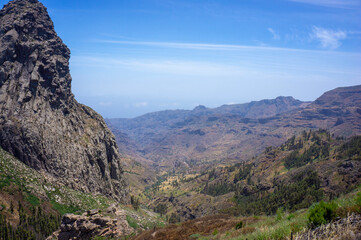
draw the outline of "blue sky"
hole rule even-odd
[[[361,0],[197,0],[76,0],[42,0],[54,22],[56,31],[72,51],[70,66],[73,79],[72,85],[74,93],[79,102],[89,105],[105,117],[133,117],[152,111],[168,109],[191,109],[200,104],[210,107],[215,107],[223,104],[240,103],[282,96],[292,96],[301,100],[314,100],[324,92],[337,87],[361,84]]]

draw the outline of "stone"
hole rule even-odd
[[[90,239],[94,237],[115,238],[117,239],[125,236],[130,234],[134,231],[129,225],[126,219],[126,213],[121,209],[116,209],[112,215],[112,218],[108,216],[103,216],[100,214],[89,216],[86,212],[81,215],[67,214],[63,216],[61,224],[60,229],[47,238],[47,240],[57,239],[59,240],[82,239]]]
[[[39,171],[48,174],[65,185],[80,191],[101,194],[125,203],[129,202],[128,186],[124,178],[122,165],[120,156],[114,136],[105,123],[102,117],[90,108],[77,102],[71,90],[71,76],[69,70],[70,51],[55,32],[53,23],[50,18],[45,7],[36,0],[13,0],[4,6],[0,13],[0,146],[7,151],[29,166]]]

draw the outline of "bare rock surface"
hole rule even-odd
[[[86,212],[81,215],[67,214],[63,216],[61,224],[60,229],[47,238],[49,240],[56,239],[60,240],[81,239],[90,239],[93,237],[118,238],[131,234],[134,230],[130,227],[126,219],[126,214],[124,210],[119,209],[114,206],[110,206],[103,214],[98,210],[91,210]]]
[[[71,76],[69,70],[70,51],[55,32],[54,27],[45,7],[36,0],[13,0],[0,11],[0,146],[29,166],[41,172],[48,174],[69,187],[86,192],[99,193],[121,201],[127,201],[127,185],[125,181],[117,145],[114,136],[107,127],[102,117],[90,108],[78,103],[71,91]]]

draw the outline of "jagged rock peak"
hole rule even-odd
[[[57,35],[52,22],[45,7],[36,0],[14,0],[4,6],[0,13],[0,146],[14,155],[27,165],[50,175],[59,181],[73,188],[87,192],[100,193],[121,200],[127,199],[127,185],[124,178],[118,149],[113,135],[107,127],[102,117],[90,108],[80,104],[75,100],[71,90],[71,77],[69,69],[70,51]]]
[[[0,63],[2,66],[0,69],[0,86],[4,84],[5,79],[13,78],[17,78],[20,71],[23,78],[19,78],[19,86],[22,91],[18,89],[8,89],[13,97],[20,102],[27,102],[33,100],[38,95],[45,97],[50,103],[53,108],[58,108],[72,100],[73,96],[71,92],[71,77],[69,73],[69,65],[70,51],[67,47],[57,35],[54,29],[53,23],[50,18],[45,7],[41,3],[36,0],[15,0],[5,5],[0,12],[0,36],[1,40],[0,53]],[[15,68],[20,64],[22,65],[22,69]]]
[[[6,32],[13,29],[19,33],[23,39],[21,40],[30,39],[42,41],[57,38],[57,34],[55,33],[53,23],[50,18],[45,7],[41,3],[36,0],[15,0],[10,2],[4,6],[0,13],[0,17],[2,17],[2,30]]]

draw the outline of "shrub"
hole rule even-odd
[[[278,221],[282,220],[284,215],[284,211],[283,207],[281,207],[277,209],[276,213],[276,217],[277,221]]]
[[[243,226],[243,222],[241,221],[236,225],[235,229],[236,227],[236,230],[241,229]]]
[[[293,222],[290,224],[290,228],[291,232],[295,233],[300,232],[303,228],[303,224],[298,222]]]
[[[139,199],[132,195],[131,196],[131,204],[136,211],[139,209],[140,203]]]
[[[294,217],[295,219],[295,215],[292,213],[291,215],[290,213],[287,217],[287,218],[289,221],[293,219]]]
[[[167,208],[166,204],[162,203],[161,203],[157,205],[154,209],[155,212],[160,213],[161,216],[165,215],[167,212]]]
[[[193,234],[188,237],[191,238],[197,239],[201,237],[201,234],[197,233],[195,234]]]
[[[172,213],[168,221],[170,222],[168,223],[174,224],[180,222],[180,216],[175,213]]]
[[[358,205],[360,208],[361,206],[361,192],[359,192],[359,194],[358,192],[355,200],[357,206]]]
[[[138,225],[135,219],[128,215],[126,215],[126,219],[130,227],[134,228],[132,229],[137,229],[138,227]]]
[[[337,208],[336,204],[332,202],[328,203],[322,201],[319,203],[314,205],[309,209],[308,220],[311,227],[316,227],[329,222],[335,219],[336,217],[336,208]]]

